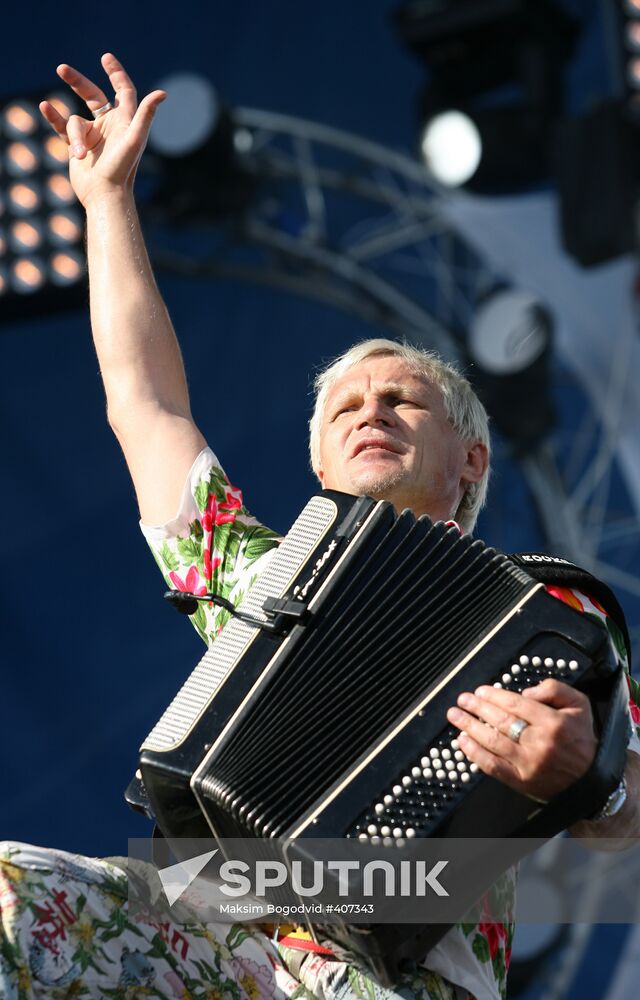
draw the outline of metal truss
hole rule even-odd
[[[157,247],[154,257],[156,265],[186,274],[232,278],[269,285],[320,301],[357,316],[393,335],[433,348],[450,360],[464,362],[463,339],[480,295],[510,278],[494,272],[450,225],[443,210],[448,194],[434,183],[417,160],[360,137],[324,125],[267,111],[239,108],[233,110],[235,150],[240,169],[256,181],[255,195],[246,211],[215,227],[215,233],[203,254],[180,255]],[[622,345],[613,357],[605,409],[596,414],[584,397],[572,426],[560,426],[552,439],[518,463],[534,500],[548,548],[592,569],[616,588],[630,613],[633,636],[640,637],[640,582],[631,570],[640,547],[637,515],[616,465],[616,440],[630,373]]]

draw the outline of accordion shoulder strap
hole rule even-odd
[[[537,552],[510,553],[509,558],[535,579],[545,584],[577,589],[596,599],[619,628],[623,636],[627,652],[629,667],[631,667],[631,642],[624,612],[613,591],[601,580],[586,570],[561,557]]]

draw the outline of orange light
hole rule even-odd
[[[50,136],[45,140],[44,147],[48,158],[54,165],[61,164],[66,165],[68,162],[68,147],[65,141],[58,136]]]
[[[75,195],[68,178],[61,174],[57,173],[51,175],[47,180],[46,184],[49,203],[58,203],[69,204],[75,200]]]
[[[63,98],[60,94],[54,94],[47,97],[46,100],[64,117],[68,117],[74,112],[69,102]]]
[[[628,79],[631,86],[635,88],[640,88],[640,58],[632,58],[628,64]]]
[[[37,191],[33,186],[23,183],[14,183],[9,190],[9,196],[15,210],[24,213],[30,212],[37,208],[40,200]]]
[[[43,284],[45,277],[43,270],[39,263],[29,258],[24,258],[15,262],[12,269],[13,273],[13,284],[17,291],[26,292],[31,292],[36,290]]]
[[[7,133],[11,135],[30,135],[36,130],[38,120],[34,110],[29,105],[16,103],[9,106],[4,112],[5,126]]]
[[[4,255],[6,251],[6,240],[3,232],[0,229],[0,255]]]
[[[56,213],[49,218],[49,229],[56,242],[75,242],[81,238],[82,231],[78,221],[68,214],[60,213]]]
[[[32,173],[38,165],[38,159],[32,146],[23,142],[13,142],[7,147],[6,158],[7,169],[12,175]]]
[[[6,279],[4,274],[0,269],[0,294],[4,293],[7,284]]]
[[[56,284],[69,284],[78,280],[81,276],[83,272],[83,264],[78,256],[65,253],[56,253],[51,260],[51,275],[52,281]]]
[[[11,231],[12,242],[17,250],[32,250],[38,247],[41,241],[41,234],[38,228],[29,222],[23,221],[19,221],[12,224]]]
[[[626,26],[626,39],[629,48],[635,51],[640,51],[640,21],[629,21]]]

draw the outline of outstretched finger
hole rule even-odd
[[[57,69],[57,73],[60,77],[87,105],[90,111],[94,111],[102,107],[107,103],[108,99],[103,90],[95,83],[75,69],[67,64],[61,64]]]
[[[109,77],[110,82],[115,92],[118,105],[123,107],[133,118],[136,110],[137,98],[136,89],[131,79],[118,59],[111,53],[105,53],[101,59],[102,66]]]
[[[129,128],[129,133],[131,141],[135,144],[141,146],[145,143],[155,114],[158,107],[165,99],[167,95],[165,91],[159,90],[146,95],[140,103]]]
[[[39,105],[40,112],[48,123],[61,138],[68,142],[67,129],[67,119],[64,118],[51,102],[47,101],[42,101]]]

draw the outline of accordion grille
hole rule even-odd
[[[186,737],[218,690],[258,633],[258,629],[234,617],[205,654],[141,746],[141,750],[166,751],[174,748]],[[337,511],[335,503],[330,499],[319,496],[310,500],[271,559],[268,566],[251,587],[238,609],[262,621],[267,620],[262,607],[267,597],[280,597],[286,592],[293,576],[299,571],[334,521]]]

